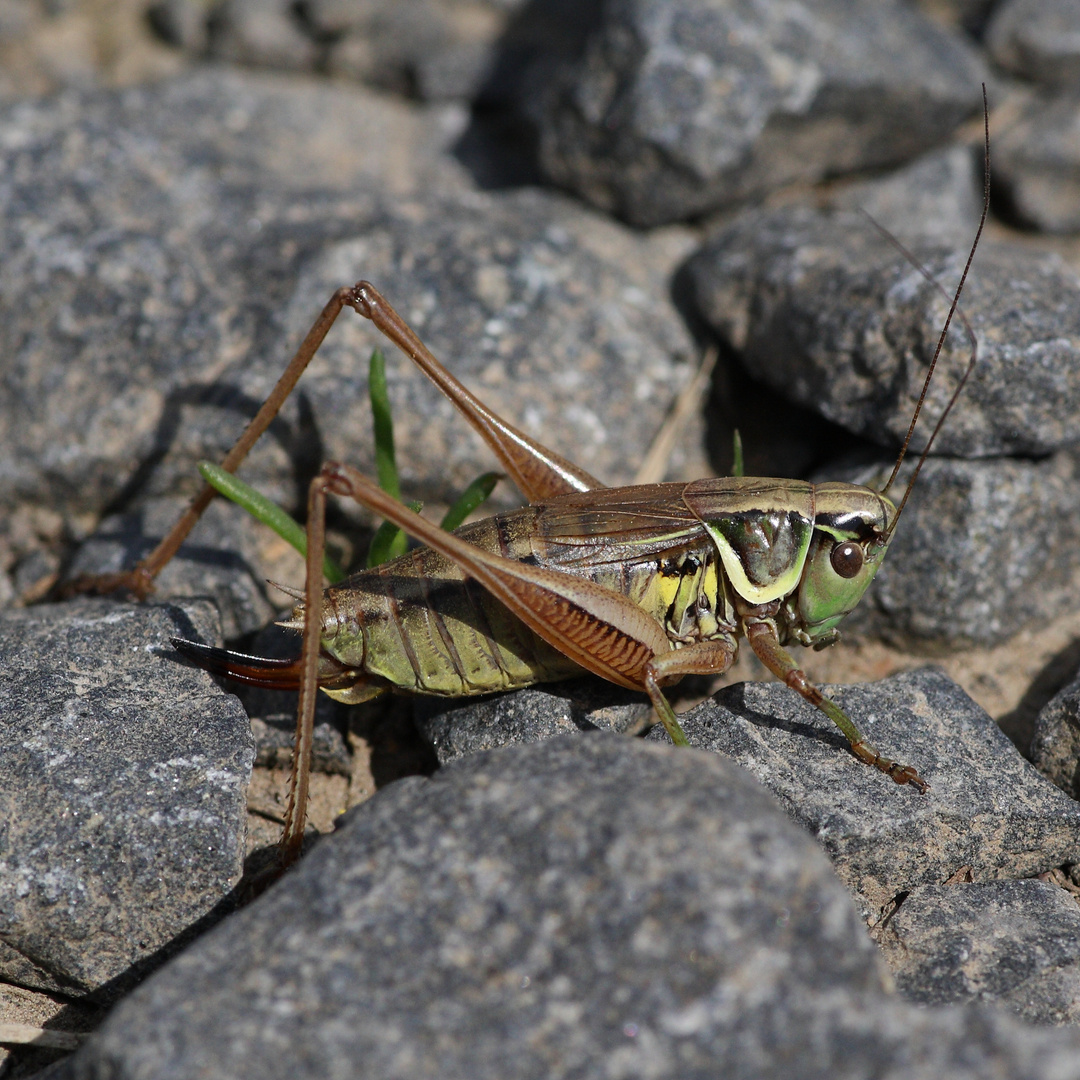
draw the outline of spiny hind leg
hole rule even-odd
[[[281,868],[285,869],[299,858],[302,848],[309,788],[315,712],[318,689],[318,669],[321,646],[323,615],[323,562],[325,550],[325,520],[327,491],[332,489],[332,479],[327,476],[325,466],[320,475],[314,478],[309,486],[306,536],[307,542],[303,636],[299,670],[299,699],[285,823],[280,843],[279,858]]]
[[[478,581],[539,636],[583,668],[619,685],[647,692],[663,724],[675,744],[689,744],[661,687],[688,674],[716,674],[728,669],[738,648],[733,637],[701,642],[676,651],[659,622],[624,595],[577,576],[513,561],[479,548],[435,527],[382,491],[368,478],[351,466],[328,463],[317,482],[321,493],[329,490],[357,501],[449,558]],[[309,560],[316,544],[309,539]]]

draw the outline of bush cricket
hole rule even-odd
[[[856,485],[742,476],[611,488],[493,413],[446,369],[371,284],[364,281],[334,292],[278,383],[220,467],[233,473],[275,415],[345,306],[368,319],[420,367],[481,435],[530,505],[445,532],[399,503],[354,467],[328,462],[310,485],[307,508],[306,588],[287,626],[304,631],[301,657],[292,661],[260,659],[187,641],[174,642],[181,653],[212,672],[256,685],[299,690],[297,730],[282,849],[283,865],[298,858],[303,837],[315,700],[318,689],[343,702],[359,703],[391,689],[447,696],[481,694],[589,672],[646,694],[675,744],[688,742],[663,691],[687,674],[720,674],[734,662],[742,636],[767,669],[835,721],[858,758],[901,783],[928,790],[916,769],[879,754],[855,723],[811,682],[783,647],[791,641],[821,649],[838,639],[837,623],[856,606],[880,565],[929,449],[976,362],[976,341],[958,303],[989,211],[989,123],[984,91],[985,169],[982,217],[892,475],[881,491]],[[323,590],[326,495],[351,497],[425,545]],[[936,425],[898,506],[885,496],[903,461],[953,318],[959,313],[971,342],[971,359]],[[208,485],[151,555],[127,572],[90,581],[97,591],[124,588],[144,597],[215,493]],[[893,241],[929,282],[942,288],[897,241]]]

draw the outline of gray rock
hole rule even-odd
[[[688,264],[697,306],[706,320],[739,354],[749,373],[851,431],[893,448],[903,439],[950,304],[861,216],[790,207],[745,213],[707,242]],[[1080,439],[1080,277],[1057,256],[1013,244],[984,242],[978,252],[961,302],[979,342],[979,361],[935,446],[936,453],[966,457],[1046,454]],[[941,356],[941,375],[930,387],[927,417],[939,416],[971,354],[967,336],[956,326]],[[966,247],[916,242],[912,250],[947,291],[954,288],[967,256]],[[918,427],[912,447],[921,450],[933,425]]]
[[[852,5],[844,0],[778,5],[749,0],[620,0],[605,7],[604,21],[579,63],[565,67],[551,92],[541,131],[541,160],[551,179],[580,193],[586,200],[641,226],[686,219],[795,181],[902,162],[940,143],[977,105],[983,64],[960,36],[946,32],[907,4]]]
[[[846,624],[851,630],[950,646],[997,644],[1036,620],[1052,618],[1080,603],[1080,590],[1075,553],[1080,542],[1080,490],[1075,452],[1063,451],[1045,459],[986,459],[971,461],[931,457],[923,467],[887,555],[869,591]],[[825,471],[831,480],[870,480],[865,470],[835,467]],[[911,468],[906,464],[890,495],[899,501]],[[882,461],[874,478],[879,487],[892,463]]]
[[[926,1076],[1080,1077],[1080,1039],[1073,1033],[1035,1032],[987,1009],[920,1011],[887,994],[879,965],[846,898],[811,843],[743,773],[719,759],[596,735],[496,751],[451,765],[431,779],[396,783],[348,816],[343,826],[267,896],[193,948],[122,1003],[94,1038],[53,1075],[65,1078],[347,1076],[425,1077],[716,1076],[831,1078]]]
[[[885,756],[916,767],[931,789],[923,796],[910,787],[896,787],[885,775],[858,761],[833,723],[781,683],[749,683],[728,687],[680,719],[692,746],[728,754],[758,777],[823,845],[866,915],[872,916],[902,892],[918,885],[943,883],[962,867],[970,867],[975,881],[1024,878],[1080,859],[1080,807],[1049,784],[1021,757],[993,720],[940,671],[928,668],[861,686],[825,688]],[[656,728],[647,739],[664,740]],[[806,665],[812,678],[812,659]]]
[[[976,38],[980,38],[990,15],[998,0],[915,0],[916,5],[937,21],[963,29]]]
[[[289,71],[313,71],[320,59],[322,51],[310,35],[306,34],[296,11],[296,5],[285,0],[221,0],[214,7],[209,29],[209,52],[216,59]]]
[[[967,146],[958,145],[931,152],[881,178],[852,182],[838,189],[827,202],[830,208],[863,211],[898,238],[908,243],[931,238],[941,241],[947,239],[961,250],[969,245],[978,225],[983,201],[982,154]],[[995,140],[995,176],[997,144]]]
[[[435,161],[444,188],[461,172],[440,152],[449,138],[429,117],[364,92],[210,70],[154,87],[23,102],[0,110],[2,240],[0,345],[5,353],[5,392],[0,408],[0,507],[29,502],[96,514],[143,491],[157,466],[157,494],[172,494],[168,477],[194,490],[193,456],[216,459],[250,416],[281,369],[291,346],[275,317],[287,304],[301,266],[329,240],[356,235],[383,193],[403,195],[432,178]],[[309,417],[280,422],[262,450],[288,476],[304,448],[319,449]],[[189,434],[187,452],[174,466],[166,453],[180,431]],[[290,499],[301,485],[293,478],[281,487]]]
[[[1075,89],[1052,99],[1036,98],[1021,106],[1016,122],[997,139],[994,146],[995,178],[1008,198],[1011,210],[1023,222],[1050,233],[1073,233],[1080,230],[1080,92]],[[1080,25],[1079,21],[1076,39],[1078,72],[1074,82],[1080,87]]]
[[[1062,86],[1076,86],[1080,81],[1080,11],[1072,0],[1004,0],[995,10],[986,34],[986,43],[993,59],[1004,68],[1040,83]]]
[[[543,118],[547,93],[564,65],[573,65],[582,57],[590,37],[602,26],[607,5],[605,0],[535,0],[522,4],[515,0],[508,0],[514,11],[498,41],[491,66],[476,103],[481,114],[486,110],[503,111],[510,138],[526,137],[533,168],[536,169],[536,135]],[[530,183],[540,182],[541,177],[538,171]]]
[[[267,549],[277,537],[241,509],[219,498],[212,502],[193,533],[158,577],[156,595],[176,599],[183,597],[204,597],[212,599],[221,615],[222,635],[229,640],[264,627],[277,611],[269,599],[262,571]],[[65,579],[71,581],[83,575],[106,574],[128,570],[152,551],[187,507],[186,499],[162,498],[148,500],[130,513],[105,518],[92,536],[80,546],[66,572]]]
[[[285,71],[313,71],[362,82],[427,101],[471,99],[485,86],[497,62],[504,35],[514,30],[514,16],[527,5],[524,0],[332,0],[223,0],[203,4],[190,0],[159,0],[148,11],[155,29],[166,41],[200,57],[205,54],[220,60]]]
[[[107,996],[126,985],[227,906],[226,897],[241,875],[244,853],[247,790],[253,752],[249,723],[238,702],[218,689],[207,675],[170,659],[169,636],[217,635],[210,605],[136,606],[86,599],[73,603],[0,613],[0,651],[5,678],[0,684],[0,715],[3,719],[0,791],[0,974],[14,981],[75,996],[90,993]]]
[[[329,39],[327,66],[331,73],[417,96],[422,100],[468,99],[476,96],[494,64],[496,47],[513,13],[525,6],[524,0],[382,0],[360,4],[344,0],[314,0],[306,5],[306,15],[315,34]]]
[[[1021,881],[923,886],[911,890],[875,934],[894,972],[898,990],[908,999],[923,1005],[941,1005],[972,1001],[1002,1004],[1031,1024],[1080,1024],[1080,906],[1067,891],[1047,881]]]
[[[1080,799],[1080,677],[1064,688],[1041,710],[1037,719],[1030,749],[1030,759],[1040,772],[1074,799]]]
[[[364,233],[327,249],[304,269],[284,316],[286,341],[298,340],[331,292],[363,271],[442,361],[492,409],[610,484],[628,483],[680,388],[689,380],[693,344],[668,295],[668,275],[687,246],[682,234],[648,240],[543,191],[524,192],[412,203],[371,223]],[[395,349],[387,354],[387,373],[403,487],[411,498],[448,500],[492,464],[491,455],[442,394]],[[324,457],[346,459],[369,473],[373,466],[366,356],[380,340],[365,321],[352,316],[335,329],[301,384],[303,399],[314,415]]]
[[[466,755],[510,744],[540,742],[558,735],[582,731],[605,730],[636,734],[655,723],[652,707],[644,694],[616,687],[595,678],[587,677],[506,694],[492,695],[468,701],[419,697],[414,700],[414,715],[419,731],[433,746],[441,765]]]
[[[280,83],[207,73],[163,87],[26,105],[0,113],[0,141],[17,148],[4,157],[0,346],[5,349],[7,390],[0,408],[0,507],[28,501],[60,507],[65,515],[128,506],[134,498],[194,491],[196,460],[219,459],[282,372],[288,356],[336,288],[366,274],[388,294],[446,360],[495,406],[610,480],[627,479],[689,371],[690,339],[667,295],[667,273],[686,251],[686,238],[643,239],[546,194],[447,196],[461,170],[437,150],[448,138],[417,115],[357,91],[309,87],[288,93]],[[365,358],[378,337],[350,312],[269,434],[245,465],[245,477],[291,505],[301,501],[308,478],[329,455],[366,464],[357,446],[370,444]],[[390,362],[391,399],[399,412],[399,460],[421,499],[457,491],[492,463],[476,443],[443,433],[450,406],[395,353]],[[403,198],[426,182],[422,201]],[[393,213],[375,206],[394,195]],[[436,148],[417,146],[424,130]],[[434,160],[446,177],[432,180]]]
[[[253,715],[251,719],[252,731],[256,747],[255,766],[284,769],[291,767],[296,727],[295,693],[293,693],[294,707],[291,713],[280,709],[263,717]],[[347,745],[339,727],[317,719],[312,738],[311,763],[312,771],[333,775],[350,776],[352,764]]]

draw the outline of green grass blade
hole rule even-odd
[[[400,484],[395,455],[392,414],[388,394],[384,355],[377,347],[371,354],[369,366],[369,394],[373,420],[376,471],[380,488],[400,501]],[[407,549],[407,537],[398,527],[385,521],[375,533],[368,551],[366,565],[370,568],[404,554]]]
[[[221,494],[241,507],[258,520],[269,527],[302,555],[306,556],[306,531],[288,513],[231,473],[210,462],[199,462],[198,468],[205,481]],[[337,583],[346,576],[344,572],[329,555],[324,555],[323,571],[326,579],[332,583]]]
[[[731,475],[734,477],[743,477],[745,473],[742,442],[739,430],[736,428],[733,433],[733,462]]]
[[[392,415],[389,401],[385,368],[385,360],[381,350],[375,349],[371,355],[369,367],[369,393],[373,418],[376,469],[379,486],[396,499],[400,499],[400,486],[395,456]]]
[[[306,534],[304,529],[282,509],[245,483],[213,463],[203,462],[198,465],[203,478],[220,493],[242,507],[273,530],[300,553],[306,556]],[[380,349],[374,349],[369,366],[369,393],[373,418],[376,469],[380,488],[400,500],[400,484],[395,455],[392,417],[388,394],[384,358]],[[489,497],[501,474],[487,473],[471,483],[443,518],[442,527],[451,531]],[[369,548],[366,565],[371,568],[404,554],[408,543],[405,533],[392,523],[384,522],[376,532]],[[324,574],[332,584],[343,580],[346,574],[327,554],[324,558]],[[408,504],[418,513],[422,503]]]
[[[407,536],[399,527],[390,522],[383,522],[373,536],[367,555],[366,566],[370,568],[380,565],[406,553],[407,549]],[[418,514],[424,505],[420,502],[412,502],[407,506]]]
[[[504,477],[502,473],[488,472],[479,477],[468,486],[446,513],[441,522],[441,528],[447,531],[452,531],[461,525],[465,518],[480,506],[489,497],[498,481]]]

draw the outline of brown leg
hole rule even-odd
[[[675,745],[690,745],[680,725],[670,704],[660,688],[664,685],[674,682],[689,674],[718,675],[727,670],[733,662],[737,651],[737,644],[733,638],[704,641],[655,656],[646,671],[645,688],[660,719]]]
[[[274,419],[313,357],[354,290],[342,287],[335,292],[311,328],[273,390],[220,465],[226,471],[234,473],[252,447]],[[205,485],[173,527],[152,552],[131,570],[119,573],[87,576],[74,581],[64,590],[65,594],[84,592],[107,593],[123,589],[144,600],[154,590],[156,577],[174,556],[217,492],[209,485]]]
[[[325,517],[326,493],[333,483],[325,475],[325,470],[310,484],[307,511],[307,542],[304,629],[301,657],[300,689],[285,823],[280,844],[280,863],[283,870],[299,859],[302,849],[311,767],[311,753],[318,686],[318,662],[321,644],[323,586],[322,569],[325,546]]]
[[[410,357],[450,400],[488,444],[529,503],[576,491],[592,490],[606,486],[585,471],[529,437],[491,411],[470,392],[438,361],[401,317],[369,282],[361,281],[353,289],[347,302],[360,314],[374,323],[380,331]]]
[[[278,413],[345,305],[372,321],[380,331],[401,348],[443,392],[487,442],[524,495],[531,502],[572,491],[585,491],[605,486],[589,474],[521,432],[486,407],[440,363],[370,282],[362,281],[353,286],[337,289],[308,333],[275,387],[220,466],[233,473]],[[82,592],[106,593],[123,589],[144,600],[153,590],[156,577],[177,551],[216,494],[215,490],[207,484],[156,548],[129,572],[81,577],[63,590],[64,596]]]
[[[770,671],[830,718],[847,738],[855,755],[861,760],[887,774],[898,784],[910,784],[922,793],[929,791],[929,786],[913,767],[900,764],[879,754],[856,724],[830,699],[811,683],[805,674],[778,642],[774,629],[767,621],[746,623],[747,638],[756,655]]]

